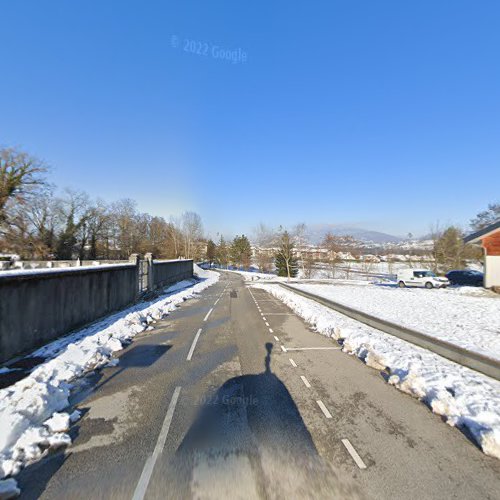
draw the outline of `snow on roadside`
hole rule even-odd
[[[314,327],[320,334],[342,341],[343,351],[356,356],[375,369],[388,371],[390,384],[426,403],[434,413],[441,415],[449,425],[466,429],[483,451],[486,454],[500,459],[500,382],[454,363],[432,353],[372,328],[276,285],[268,284],[252,284],[253,287],[264,289],[283,302]]]
[[[401,289],[395,286],[382,286],[372,285],[358,286],[314,285],[305,283],[291,284],[296,287],[378,317],[422,332],[465,348],[500,360],[500,299],[497,295],[480,288],[466,287],[435,290],[412,288]]]
[[[1,481],[2,478],[16,475],[22,467],[38,460],[47,454],[50,449],[69,444],[71,440],[67,433],[70,423],[79,419],[79,412],[59,413],[67,407],[73,380],[91,371],[115,361],[112,357],[114,353],[120,350],[139,333],[152,328],[151,324],[167,315],[180,304],[218,281],[220,274],[210,271],[205,271],[195,266],[195,273],[204,280],[194,284],[192,280],[186,280],[166,289],[164,296],[147,303],[140,303],[61,339],[55,341],[36,351],[33,355],[47,357],[46,361],[34,369],[30,375],[11,386],[0,391],[0,489],[17,486],[11,481]]]
[[[267,273],[253,272],[237,270],[232,270],[220,269],[225,272],[226,272],[239,274],[244,277],[246,281],[272,280],[283,280],[287,278],[284,278],[279,277],[275,274]]]

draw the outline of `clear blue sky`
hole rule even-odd
[[[340,0],[320,2],[160,1],[0,0],[0,145],[20,147],[52,164],[51,178],[57,185],[79,188],[110,201],[123,197],[136,198],[140,209],[165,216],[192,209],[200,213],[208,230],[229,233],[247,232],[261,220],[273,225],[301,222],[351,224],[398,234],[425,233],[433,221],[465,223],[479,210],[500,197],[500,4],[497,0],[465,1]],[[236,64],[212,56],[215,46],[245,51],[248,60]],[[185,38],[197,42],[206,55],[184,52]]]

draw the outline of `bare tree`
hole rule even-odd
[[[307,232],[307,227],[305,223],[299,223],[294,226],[292,233],[293,238],[295,242],[296,247],[300,256],[300,265],[302,269],[302,273],[305,274],[305,253],[309,240]]]
[[[342,247],[343,238],[337,236],[330,232],[328,232],[324,237],[322,241],[322,246],[328,250],[328,261],[330,269],[330,276],[333,280],[336,276],[336,273],[338,265],[340,262],[339,253]]]
[[[47,170],[46,166],[39,160],[23,152],[10,148],[0,149],[0,224],[7,222],[7,211],[9,205],[20,204],[25,203],[28,197],[35,191],[45,184],[45,180],[43,176]]]
[[[273,257],[269,249],[265,249],[257,248],[255,254],[256,262],[258,267],[260,271],[266,273],[270,272],[272,267]]]
[[[481,212],[477,214],[475,218],[471,220],[470,224],[473,230],[479,230],[499,220],[500,220],[500,202],[489,204],[487,210]]]
[[[182,229],[181,220],[179,217],[175,217],[171,216],[169,224],[169,235],[172,241],[173,246],[174,250],[174,255],[176,258],[180,256],[181,249],[182,235]]]
[[[313,258],[308,254],[304,255],[303,253],[302,258],[302,266],[303,278],[307,279],[311,279],[313,276],[314,266],[315,262]]]
[[[195,245],[203,236],[203,227],[200,215],[194,212],[186,211],[182,216],[182,229],[184,252],[184,258],[193,258],[196,251]]]
[[[277,244],[277,236],[275,232],[270,228],[261,222],[253,231],[254,236],[253,240],[259,248],[269,248]]]

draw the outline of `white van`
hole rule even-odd
[[[397,275],[398,287],[424,287],[428,289],[437,288],[446,288],[449,284],[449,280],[446,278],[436,276],[432,271],[424,269],[406,269],[398,271]]]

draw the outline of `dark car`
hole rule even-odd
[[[479,286],[483,286],[484,273],[472,270],[454,270],[447,273],[446,276],[450,282],[451,285],[456,285]]]

